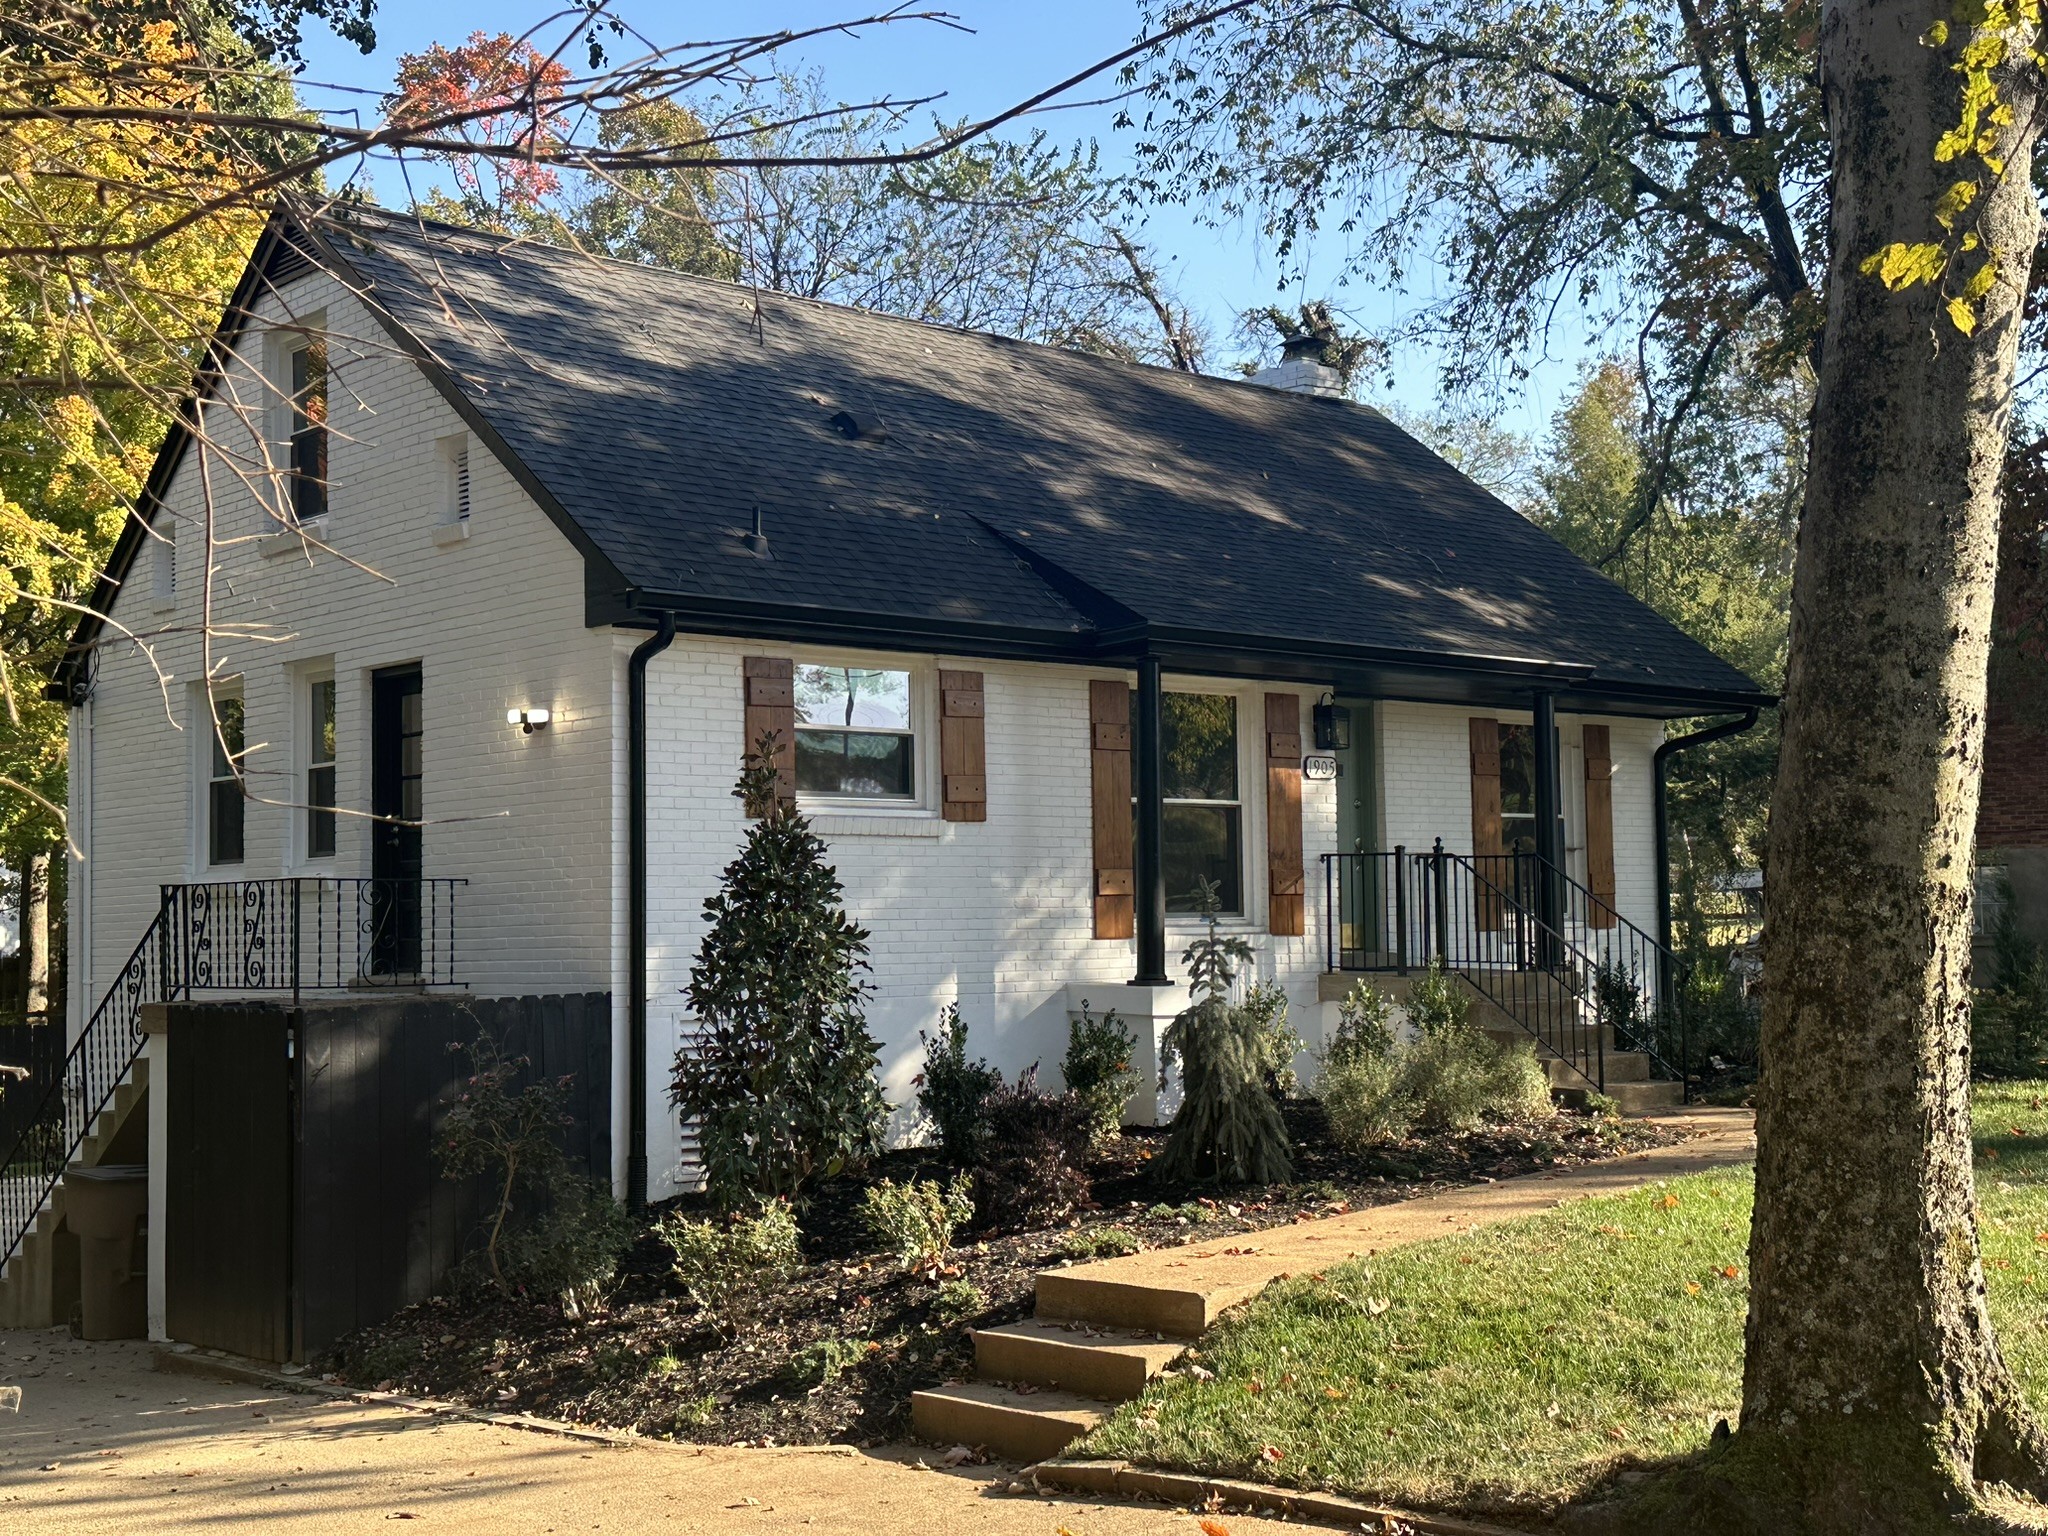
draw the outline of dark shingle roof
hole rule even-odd
[[[354,213],[325,222],[320,232],[527,472],[616,586],[735,611],[763,607],[1008,635],[1055,650],[1130,655],[1128,632],[1230,642],[1241,654],[1408,654],[1436,664],[1548,663],[1591,678],[1580,692],[1661,704],[1762,697],[1756,685],[1374,411],[1362,406],[953,330],[388,215]],[[881,420],[885,441],[849,441],[830,421],[842,409]],[[763,561],[743,542],[758,507],[774,558]]]

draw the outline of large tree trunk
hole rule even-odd
[[[1927,286],[1891,294],[1859,264],[1886,245],[1939,237],[1932,210],[1948,184],[1984,170],[1974,157],[1937,165],[1934,142],[1960,115],[1956,49],[1919,40],[1945,6],[1829,0],[1820,46],[1834,173],[1828,310],[1795,579],[1782,755],[1771,820],[1771,886],[1743,1418],[1733,1441],[1683,1478],[1659,1528],[1860,1533],[1929,1530],[1978,1508],[1980,1480],[2048,1493],[2048,1444],[2021,1402],[1990,1327],[1974,1217],[1969,1086],[1971,896],[2001,458],[2006,440],[2023,288],[2040,221],[2030,188],[2032,81],[1999,81],[2021,127],[2004,131],[2005,177],[1970,213],[2000,266],[1974,336],[1961,334]],[[1957,289],[1984,257],[1961,254],[1949,281]]]
[[[51,857],[47,850],[28,853],[20,873],[21,887],[20,910],[21,926],[20,941],[25,977],[25,1014],[29,1023],[47,1023],[50,1015],[50,955],[49,884]]]

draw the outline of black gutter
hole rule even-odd
[[[647,890],[647,743],[646,670],[652,659],[670,646],[676,635],[675,614],[664,610],[658,614],[656,632],[632,652],[628,664],[629,752],[629,992],[628,1089],[629,1111],[626,1203],[635,1212],[646,1207],[648,1187],[647,1064],[648,1033],[647,972],[648,895]]]
[[[1759,708],[1749,706],[1740,717],[1661,743],[1653,755],[1653,808],[1657,886],[1658,941],[1662,951],[1659,999],[1667,1001],[1671,998],[1670,958],[1672,947],[1669,840],[1666,777],[1666,762],[1677,753],[1747,731],[1758,721]]]

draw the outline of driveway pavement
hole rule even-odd
[[[1004,1492],[1014,1468],[918,1469],[915,1448],[862,1453],[597,1444],[369,1404],[156,1374],[147,1345],[76,1342],[60,1331],[0,1333],[0,1382],[24,1389],[19,1415],[0,1409],[0,1531],[12,1536],[261,1532],[308,1536],[404,1529],[495,1536],[552,1532],[742,1533],[827,1531],[836,1536],[1057,1536],[1135,1536],[1136,1532],[1202,1536],[1196,1517],[1155,1504],[1101,1504]],[[1299,1524],[1232,1514],[1220,1517],[1232,1536],[1300,1529]]]

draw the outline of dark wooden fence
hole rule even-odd
[[[572,1120],[562,1140],[572,1167],[608,1183],[611,1177],[610,994],[485,999],[419,997],[332,1004],[173,1004],[169,1016],[170,1129],[166,1256],[167,1327],[174,1339],[266,1358],[306,1359],[352,1329],[374,1322],[444,1286],[478,1239],[488,1199],[482,1182],[445,1180],[435,1157],[436,1130],[469,1072],[470,1058],[457,1047],[487,1031],[507,1058],[528,1058],[522,1080],[568,1077]],[[278,1116],[285,1116],[288,1174],[273,1175]]]

